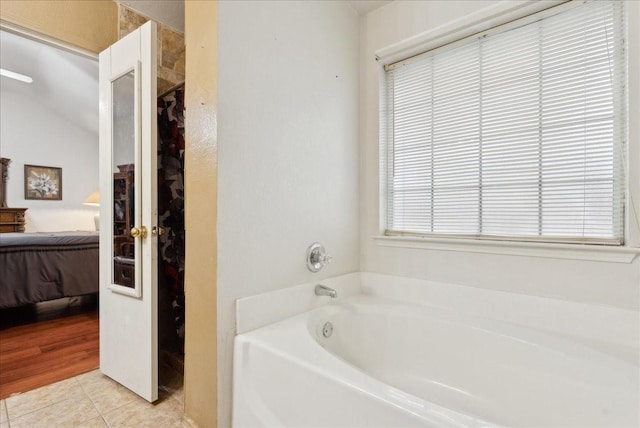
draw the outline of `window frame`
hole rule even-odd
[[[575,0],[516,5],[496,4],[472,14],[375,52],[379,67],[379,98],[380,102],[379,127],[379,151],[385,155],[379,156],[379,235],[373,237],[379,245],[386,246],[453,250],[512,254],[517,247],[522,254],[533,255],[529,250],[548,253],[550,249],[557,249],[566,256],[568,250],[585,248],[617,252],[625,262],[630,262],[640,251],[634,250],[640,246],[640,226],[632,211],[638,211],[640,187],[636,182],[640,176],[640,140],[640,125],[628,119],[626,137],[627,163],[625,193],[624,245],[607,246],[602,243],[572,241],[568,243],[564,241],[522,237],[485,236],[481,238],[455,235],[403,233],[387,235],[387,140],[384,115],[386,104],[386,66],[408,60],[425,52],[449,48],[485,33],[490,34],[517,27],[583,4],[584,0]],[[626,25],[626,46],[627,56],[626,91],[628,118],[632,118],[640,109],[640,86],[637,82],[640,68],[640,31],[632,25]],[[625,9],[627,20],[640,18],[640,5],[626,2]],[[601,257],[588,249],[586,259],[599,259]],[[582,258],[574,254],[567,258]],[[629,254],[633,258],[627,261]]]

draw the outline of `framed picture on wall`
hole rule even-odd
[[[62,168],[54,167],[30,165],[24,165],[24,187],[25,199],[34,200],[62,200]]]

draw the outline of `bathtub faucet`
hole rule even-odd
[[[337,298],[337,291],[334,289],[321,284],[317,284],[315,287],[315,295],[320,296],[328,296],[332,298]]]

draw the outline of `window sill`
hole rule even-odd
[[[640,253],[640,248],[624,246],[620,247],[607,247],[599,245],[564,244],[480,240],[466,239],[421,237],[394,236],[372,236],[378,246],[388,247],[451,251],[520,256],[580,260],[631,264]]]

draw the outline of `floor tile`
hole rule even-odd
[[[139,398],[135,394],[96,370],[79,376],[77,378],[84,391],[93,402],[100,414],[104,414],[134,401]]]
[[[119,385],[115,385],[106,389],[102,392],[91,396],[91,399],[96,407],[100,414],[104,414],[128,404],[140,398],[125,388]]]
[[[74,377],[66,380],[49,385],[27,392],[8,397],[5,401],[9,419],[13,427],[13,420],[34,411],[38,410],[67,399],[79,397],[86,397],[79,383]]]
[[[182,427],[183,405],[176,400],[170,397],[166,397],[155,404],[151,404],[141,399],[103,415],[104,419],[111,428],[122,427],[143,427],[156,428],[160,426],[165,427]]]
[[[3,400],[0,400],[0,424],[2,424],[8,420],[8,417],[6,411],[6,406],[4,398]]]
[[[86,394],[90,397],[96,393],[102,390],[106,387],[118,384],[108,377],[104,375],[98,370],[94,370],[83,374],[76,376],[77,381],[79,382]]]
[[[90,420],[80,424],[81,425],[74,426],[74,428],[108,428],[108,426],[104,421],[102,417],[97,417]]]
[[[52,427],[67,428],[72,428],[100,416],[90,399],[85,396],[72,397],[14,419],[10,419],[11,428],[48,428]]]
[[[22,394],[16,395],[0,401],[0,415],[4,412],[9,412],[0,422],[0,428],[13,428],[66,427],[70,428],[145,427],[155,428],[183,427],[182,423],[184,404],[182,375],[176,372],[167,371],[162,367],[160,376],[159,401],[155,404],[150,404],[111,379],[103,375],[97,370]]]

